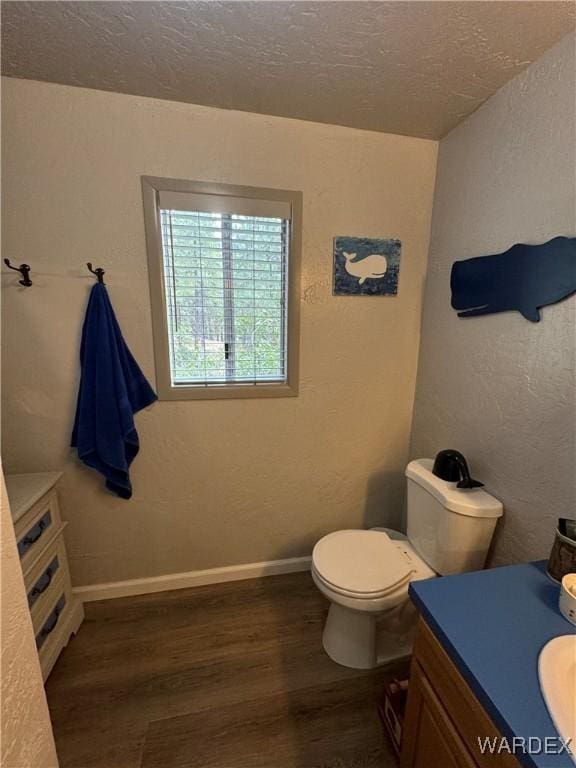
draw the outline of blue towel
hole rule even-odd
[[[92,288],[83,327],[80,353],[81,377],[71,445],[77,447],[79,459],[105,476],[107,488],[122,498],[129,499],[133,493],[129,475],[129,468],[139,449],[139,439],[134,423],[133,415],[156,400],[156,395],[145,378],[125,343],[104,285],[97,282]]]

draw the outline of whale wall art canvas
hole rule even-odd
[[[334,295],[396,295],[398,290],[398,280],[400,264],[401,242],[396,239],[366,238],[339,236],[334,239],[334,282],[333,289]]]

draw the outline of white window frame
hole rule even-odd
[[[141,177],[148,259],[156,375],[156,388],[160,400],[232,399],[243,398],[293,397],[298,395],[300,277],[302,215],[302,192],[145,176]],[[287,368],[286,382],[272,382],[174,385],[171,378],[169,335],[166,300],[159,201],[160,192],[189,193],[210,196],[228,196],[250,200],[277,201],[290,204],[291,210],[288,263],[286,364]]]

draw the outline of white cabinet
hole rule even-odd
[[[61,651],[67,644],[71,636],[77,632],[84,617],[83,604],[73,595],[63,533],[66,525],[61,519],[55,486],[62,473],[9,474],[5,478],[31,616],[44,680],[48,677]]]

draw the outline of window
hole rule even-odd
[[[147,177],[142,177],[145,218],[148,248],[158,394],[161,399],[180,399],[289,396],[297,394],[299,272],[301,193]]]

